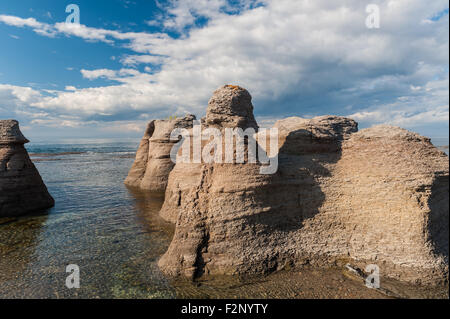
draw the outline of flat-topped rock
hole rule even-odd
[[[310,119],[308,119],[297,117],[291,117],[277,121],[273,127],[280,129],[278,131],[291,133],[296,132],[304,132],[313,139],[317,139],[324,138],[340,140],[347,138],[349,135],[358,131],[358,124],[353,120],[345,117],[326,115],[328,116],[321,116]]]
[[[428,143],[430,142],[430,138],[425,137],[418,134],[396,126],[388,125],[376,125],[368,129],[363,130],[359,132],[352,137],[355,139],[364,139],[368,140],[373,139],[381,139],[383,138],[392,140],[419,141]]]
[[[297,117],[292,117],[280,120],[275,123],[274,127],[278,129],[280,144],[284,153],[300,154],[325,152],[338,150],[343,140],[349,138],[351,134],[358,131],[358,124],[353,120],[348,118],[336,116],[322,116],[309,119]]]

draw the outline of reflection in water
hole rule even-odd
[[[35,155],[36,165],[56,202],[55,207],[49,210],[47,216],[37,216],[18,219],[0,219],[0,298],[346,298],[378,298],[386,296],[365,287],[362,282],[349,278],[339,270],[304,270],[300,273],[289,272],[273,274],[269,276],[243,280],[235,277],[204,278],[196,282],[166,279],[159,270],[157,262],[167,249],[174,233],[174,226],[161,219],[158,213],[163,201],[163,194],[152,194],[126,188],[123,182],[133,162],[133,154],[138,145],[114,143],[110,144],[28,146],[30,153],[45,153],[45,156]],[[72,290],[65,287],[66,267],[70,264],[78,264],[81,272],[81,288]],[[434,296],[445,297],[443,291],[427,291],[416,287],[393,285],[395,291],[401,291],[400,295],[422,297]]]
[[[154,231],[159,230],[166,233],[171,239],[174,234],[175,229],[175,225],[166,221],[160,217],[159,212],[163,204],[164,200],[164,192],[154,192],[144,191],[132,187],[126,186],[130,195],[134,198],[136,207],[138,210],[137,216],[144,227],[154,230]],[[165,253],[166,249],[164,249],[160,255]]]

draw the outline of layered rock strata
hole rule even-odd
[[[170,157],[170,152],[178,140],[171,139],[171,132],[176,129],[191,129],[196,116],[188,115],[183,118],[168,120],[157,120],[151,121],[148,125],[137,152],[135,161],[124,184],[133,187],[158,192],[165,191],[169,174],[175,165]]]
[[[204,123],[205,127],[213,127],[221,129],[226,128],[234,128],[239,127],[244,129],[251,128],[258,130],[258,126],[253,113],[252,97],[248,91],[238,86],[226,85],[215,91],[208,104],[207,113]]]
[[[14,120],[0,120],[0,217],[14,217],[50,208],[54,205],[54,201],[43,182],[39,173],[29,157],[24,145],[29,142],[20,131],[18,122]]]
[[[161,216],[177,225],[170,248],[158,263],[166,275],[194,277],[206,274],[259,274],[307,264],[328,267],[332,265],[350,263],[364,269],[367,264],[376,264],[380,269],[381,276],[413,282],[434,283],[448,280],[448,186],[449,170],[448,157],[432,145],[429,139],[396,127],[379,126],[357,132],[357,123],[345,117],[325,116],[312,119],[290,118],[276,122],[279,134],[278,171],[271,175],[260,175],[260,164],[177,163],[170,174]],[[210,101],[204,125],[221,129],[227,127],[256,128],[250,94],[244,89],[228,86],[217,90]]]

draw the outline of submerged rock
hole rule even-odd
[[[325,267],[350,263],[362,268],[369,264],[376,264],[380,269],[380,275],[405,281],[432,284],[448,280],[448,188],[449,168],[448,157],[432,145],[429,139],[397,127],[379,126],[357,132],[357,123],[347,117],[325,116],[312,119],[290,118],[276,122],[279,133],[279,168],[276,174],[260,175],[260,164],[235,164],[177,163],[170,174],[161,216],[176,224],[176,231],[169,249],[159,262],[161,270],[169,276],[197,277],[206,274],[261,274],[307,264]],[[239,113],[248,98],[245,93],[229,104],[232,87],[223,87],[211,100],[204,123],[217,128],[232,127],[258,127],[252,114]]]
[[[0,120],[0,217],[13,217],[50,208],[54,205],[54,200],[50,195],[37,170],[31,160],[24,146],[24,144],[29,142],[20,131],[18,122],[14,120]]]
[[[169,139],[172,132],[175,128],[185,129],[192,128],[196,116],[188,115],[183,118],[168,120],[157,120],[151,121],[148,125],[137,152],[135,161],[125,181],[126,185],[139,188],[144,190],[157,191],[165,191],[169,174],[175,165],[170,158],[170,152],[172,148],[178,141]]]

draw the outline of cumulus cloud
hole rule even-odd
[[[0,99],[2,106],[6,108],[10,108],[21,107],[29,105],[38,101],[43,97],[40,92],[29,87],[25,87],[17,86],[10,85],[0,84]]]
[[[166,29],[183,33],[189,30],[189,28],[196,25],[201,19],[203,24],[204,23],[227,15],[241,13],[258,6],[265,4],[266,0],[240,0],[236,1],[218,0],[169,0],[168,2],[162,3],[157,2],[157,4],[164,13],[159,15],[156,19],[147,21],[147,24],[151,26],[162,26]]]
[[[359,122],[370,124],[378,124],[385,123],[410,128],[420,125],[444,124],[449,122],[449,102],[448,93],[449,83],[448,78],[444,80],[431,81],[422,87],[411,87],[412,94],[398,97],[393,103],[379,105],[348,115]]]
[[[126,114],[138,118],[143,112],[156,114],[183,112],[189,111],[201,115],[213,90],[226,83],[238,84],[249,89],[254,97],[255,111],[264,121],[289,115],[310,116],[328,114],[350,115],[368,125],[388,122],[413,128],[420,123],[448,123],[448,13],[435,18],[437,14],[448,8],[448,1],[437,0],[432,2],[397,0],[375,1],[380,5],[381,29],[368,29],[365,25],[366,16],[365,3],[357,0],[333,1],[280,0],[228,2],[224,0],[189,1],[169,1],[159,21],[164,29],[177,30],[183,35],[173,38],[167,33],[123,32],[62,23],[50,25],[29,19],[0,15],[0,22],[19,27],[29,27],[41,35],[54,37],[58,35],[79,37],[88,41],[99,41],[126,48],[132,52],[120,59],[124,67],[120,69],[81,70],[82,75],[87,81],[102,78],[117,82],[108,86],[57,92],[50,96],[36,95],[29,105],[42,110],[52,110],[60,114],[75,114],[81,118],[117,119]],[[145,64],[145,74],[135,70],[140,64]],[[199,17],[208,22],[197,26]]]

